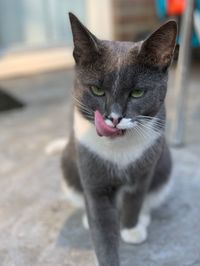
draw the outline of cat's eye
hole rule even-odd
[[[92,92],[95,96],[104,96],[105,95],[105,91],[103,89],[96,86],[91,86],[90,88]]]
[[[135,98],[139,98],[143,96],[144,94],[144,90],[140,89],[136,89],[132,91],[130,95],[131,97]]]

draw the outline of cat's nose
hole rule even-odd
[[[122,119],[122,116],[116,113],[112,112],[109,116],[108,118],[112,121],[113,125],[116,126],[119,124]]]

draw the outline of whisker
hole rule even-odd
[[[131,136],[135,135],[141,139],[146,140],[152,137],[152,133],[153,134],[159,137],[162,131],[163,133],[165,125],[165,120],[162,120],[158,118],[154,119],[156,118],[146,117],[140,116],[140,119],[137,120],[137,125],[131,129],[128,129],[127,131],[127,135]]]
[[[140,126],[137,126],[136,130],[140,139],[146,139],[146,137],[141,130]]]
[[[93,110],[91,109],[83,103],[78,99],[76,97],[72,96],[76,103],[81,107],[88,111],[93,113]]]
[[[162,131],[164,127],[164,124],[158,124],[154,123],[150,124],[151,123],[145,123],[145,124],[141,121],[139,121],[140,124],[148,129],[150,129],[158,131]]]
[[[137,135],[140,139],[143,138],[141,139],[146,139],[146,137],[144,133],[141,129],[139,125],[138,125],[132,129],[131,130],[131,131],[134,135],[135,131]]]
[[[152,128],[153,128],[153,124],[142,121],[138,121],[138,124],[144,126],[149,129]]]
[[[155,128],[149,127],[148,127],[144,125],[141,122],[131,131],[134,131],[135,128],[135,130],[140,138],[143,137],[141,138],[145,140],[150,138],[151,136],[152,138],[152,134],[157,134],[159,136],[160,134],[159,133],[155,131]]]
[[[147,120],[149,119],[150,120],[154,120],[155,121],[156,120],[165,122],[165,119],[157,118],[159,117],[146,116],[142,115],[138,115],[137,118],[143,118]]]
[[[149,125],[153,125],[162,127],[166,125],[165,124],[164,122],[160,122],[151,120],[138,120],[138,122],[147,124],[148,122]]]
[[[94,117],[89,116],[85,115],[87,119],[88,118],[90,120],[94,120]]]
[[[83,113],[86,118],[94,120],[94,116],[90,114],[86,113],[83,111]]]
[[[74,101],[75,106],[81,110],[87,119],[88,118],[90,120],[94,120],[94,111],[87,106],[73,95],[72,96],[72,97]]]
[[[91,111],[89,108],[78,102],[74,103],[77,105],[78,105],[78,106],[83,108],[89,111]]]
[[[141,123],[148,122],[152,122],[153,125],[163,127],[165,126],[165,121],[160,121],[152,119],[147,120],[149,119],[145,120],[146,119],[139,119],[138,122],[143,122]]]
[[[152,125],[147,125],[140,123],[140,125],[143,129],[143,131],[145,131],[146,135],[147,133],[149,137],[150,135],[151,137],[152,133],[158,135],[159,137],[161,130],[157,128],[156,128]],[[146,132],[145,130],[146,128]]]
[[[149,139],[151,136],[150,132],[149,132],[142,127],[142,125],[139,126],[140,131],[144,138],[145,139]]]
[[[89,114],[94,114],[92,113],[94,112],[89,109],[85,107],[78,103],[79,104],[75,104],[77,107],[86,112]]]
[[[131,135],[132,137],[131,131],[129,130],[127,130],[126,129],[125,134],[130,137]]]
[[[93,117],[95,116],[91,114],[86,112],[83,110],[82,110],[85,115],[92,117]]]
[[[92,112],[91,112],[84,108],[80,106],[76,106],[79,108],[81,108],[79,109],[86,113],[92,115]]]

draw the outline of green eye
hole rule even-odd
[[[105,95],[105,91],[102,89],[96,86],[91,86],[90,88],[92,92],[95,96],[104,96]]]
[[[136,89],[131,92],[131,97],[135,98],[139,98],[143,96],[144,94],[144,90],[138,89]]]

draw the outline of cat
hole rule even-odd
[[[93,243],[99,266],[120,266],[119,245],[120,236],[125,243],[140,244],[147,239],[147,231],[151,218],[151,210],[159,206],[163,203],[170,191],[171,181],[170,175],[172,166],[171,156],[165,138],[165,128],[166,114],[164,102],[167,90],[168,69],[172,60],[176,41],[177,25],[175,21],[169,21],[164,24],[143,41],[139,42],[125,42],[101,40],[92,34],[78,19],[74,14],[69,13],[74,45],[73,55],[75,62],[75,70],[76,74],[73,92],[74,105],[73,112],[73,125],[68,143],[63,153],[62,160],[62,166],[64,178],[68,195],[78,207],[85,207],[87,215],[83,221],[86,227],[90,228]]]

